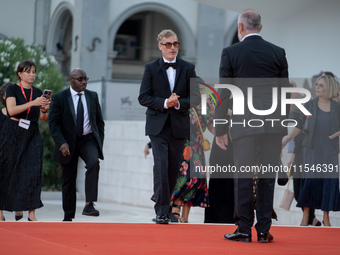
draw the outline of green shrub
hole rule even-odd
[[[0,40],[0,85],[9,81],[17,83],[18,82],[16,74],[16,70],[19,63],[24,60],[31,60],[35,62],[37,68],[36,79],[32,85],[42,90],[49,89],[56,93],[62,90],[65,84],[66,79],[56,67],[57,62],[53,56],[48,56],[44,51],[43,45],[26,45],[23,39],[17,38],[10,38],[12,39]],[[59,163],[53,161],[52,159],[54,143],[49,131],[48,122],[41,122],[40,120],[39,124],[41,136],[43,140],[44,149],[43,172],[43,188],[46,190],[61,190],[61,171]]]

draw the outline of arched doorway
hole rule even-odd
[[[192,62],[196,60],[195,56],[196,44],[192,32],[184,18],[174,10],[169,11],[169,7],[156,3],[148,3],[135,6],[126,11],[115,21],[110,29],[109,34],[110,41],[109,43],[108,78],[120,79],[137,80],[141,79],[144,71],[145,64],[154,60],[161,56],[158,48],[156,39],[159,32],[164,29],[171,29],[175,31],[178,36],[181,43],[179,54],[182,58]]]
[[[143,73],[145,64],[154,60],[160,57],[160,52],[158,48],[156,38],[159,32],[164,28],[169,28],[178,31],[178,27],[168,18],[158,12],[144,11],[135,14],[131,16],[122,24],[117,33],[114,42],[112,46],[112,50],[117,53],[116,58],[114,58],[112,63],[114,67],[112,73],[112,78],[135,79],[140,79]],[[177,35],[181,38],[180,34]]]

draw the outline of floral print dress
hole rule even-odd
[[[184,158],[171,200],[174,201],[178,199],[182,201],[182,205],[187,204],[190,206],[195,206],[206,207],[209,205],[207,181],[205,171],[197,171],[197,169],[203,169],[206,165],[205,157],[202,142],[203,138],[200,129],[197,117],[198,116],[203,132],[206,130],[208,124],[212,123],[213,121],[214,106],[211,100],[208,100],[207,109],[207,115],[201,115],[201,109],[197,107],[195,108],[197,115],[195,113],[191,108],[189,112],[191,126],[190,127],[190,138],[186,142],[183,154]]]

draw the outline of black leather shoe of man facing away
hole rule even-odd
[[[226,240],[234,241],[245,242],[252,242],[252,239],[251,234],[247,234],[239,232],[238,233],[238,229],[232,234],[225,234],[224,237]]]
[[[156,218],[156,224],[168,224],[168,219],[166,215],[164,214],[160,215],[157,215]]]
[[[94,208],[94,206],[93,202],[90,202],[89,204],[85,206],[83,210],[82,215],[91,216],[99,216],[99,211]]]
[[[273,241],[273,237],[269,232],[267,233],[258,233],[258,242],[266,243],[267,242],[271,242]]]

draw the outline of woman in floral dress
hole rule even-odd
[[[202,143],[203,137],[200,129],[198,119],[199,121],[203,132],[207,129],[214,134],[213,121],[214,106],[211,99],[207,99],[207,115],[201,115],[201,106],[195,107],[195,112],[192,107],[189,111],[190,113],[190,120],[191,124],[190,131],[190,137],[186,142],[183,154],[184,158],[171,200],[173,201],[172,206],[172,212],[173,216],[183,223],[187,223],[190,209],[193,206],[207,207],[209,205],[208,196],[208,191],[205,168],[206,164]],[[182,216],[180,216],[180,209],[183,205]],[[197,171],[198,168],[202,171]]]

